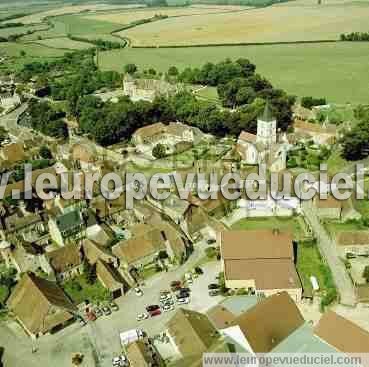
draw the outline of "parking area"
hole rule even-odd
[[[147,280],[146,284],[142,287],[143,297],[137,296],[133,290],[124,296],[116,300],[119,310],[112,313],[108,316],[103,315],[93,322],[88,322],[85,327],[77,322],[54,335],[47,335],[33,342],[25,334],[21,327],[14,322],[0,325],[0,345],[5,348],[4,362],[5,366],[15,366],[22,365],[33,367],[51,364],[55,367],[70,365],[73,354],[82,353],[85,357],[81,366],[91,367],[95,366],[106,367],[112,367],[112,358],[121,354],[122,348],[120,344],[119,334],[124,331],[140,328],[152,337],[164,331],[166,323],[174,313],[178,306],[175,301],[175,309],[141,321],[137,321],[137,315],[146,312],[146,306],[159,304],[160,291],[164,289],[170,289],[170,282],[177,280],[181,280],[186,272],[192,269],[204,255],[203,248],[196,248],[188,262],[178,269],[164,273],[160,273]],[[220,262],[212,261],[200,266],[204,273],[197,277],[190,286],[191,291],[190,303],[180,306],[202,312],[217,304],[223,298],[219,296],[212,297],[208,295],[208,285],[215,282],[220,270]],[[32,349],[37,349],[37,353],[32,353]],[[14,347],[15,342],[18,347],[15,351]]]

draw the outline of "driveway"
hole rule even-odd
[[[340,295],[340,303],[349,306],[356,306],[357,300],[354,287],[345,267],[343,263],[340,259],[337,252],[337,246],[335,242],[328,234],[326,230],[320,221],[313,207],[311,202],[304,201],[302,205],[303,214],[307,220],[316,236],[321,254],[322,254],[331,270],[335,284]]]

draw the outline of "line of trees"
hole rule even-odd
[[[74,36],[69,34],[68,37],[70,39],[76,41],[88,43],[95,45],[98,49],[104,51],[108,50],[124,48],[125,44],[123,44],[119,42],[114,42],[106,40],[100,39],[87,39],[82,37]]]
[[[369,32],[354,32],[346,34],[341,34],[340,36],[340,40],[343,41],[369,41]]]
[[[369,156],[369,110],[363,107],[358,107],[355,111],[355,118],[359,120],[357,124],[353,126],[351,130],[346,132],[341,141],[342,146],[343,150],[343,156],[348,160],[353,161],[363,159]]]
[[[310,109],[315,106],[324,105],[328,104],[325,98],[315,98],[310,96],[306,96],[301,98],[301,106]]]

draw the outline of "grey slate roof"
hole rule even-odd
[[[262,116],[261,115],[260,120],[267,122],[270,122],[275,120],[275,118],[272,113],[270,106],[269,101],[266,101],[265,107]]]
[[[73,210],[69,212],[68,212],[57,217],[56,222],[58,227],[61,232],[66,231],[67,231],[81,225],[82,224],[82,220],[80,214],[78,210]]]

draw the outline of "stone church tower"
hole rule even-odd
[[[264,144],[266,146],[271,146],[277,142],[277,122],[275,117],[273,117],[270,107],[268,102],[266,102],[264,111],[261,117],[257,118],[257,135],[256,142]]]

